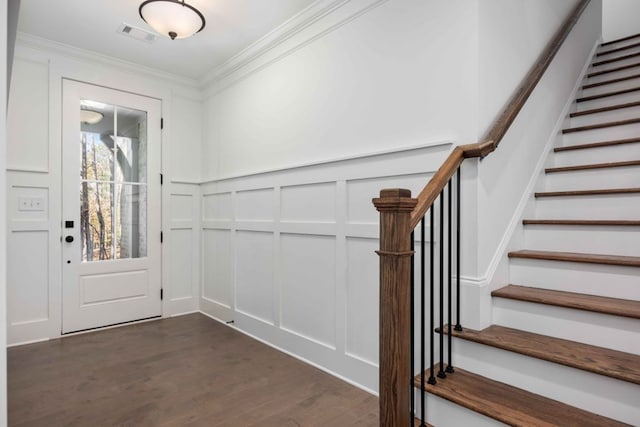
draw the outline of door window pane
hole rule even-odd
[[[147,203],[146,186],[142,185],[124,184],[116,184],[116,233],[117,243],[116,258],[120,259],[145,257],[147,254],[147,234],[146,230],[147,222]]]
[[[96,261],[113,259],[113,232],[112,211],[114,196],[114,188],[113,184],[109,183],[82,182],[80,190],[81,206],[81,223],[82,261]]]
[[[118,182],[122,182],[147,183],[146,163],[147,159],[147,113],[143,111],[125,108],[126,107],[117,107],[117,160],[118,168],[116,172]]]

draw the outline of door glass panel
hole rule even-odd
[[[91,100],[81,100],[80,106],[81,134],[81,209],[82,261],[86,262],[145,257],[147,253],[146,243],[147,235],[147,113],[143,111],[101,103]]]
[[[113,191],[115,189],[111,183],[100,183],[83,181],[80,188],[82,257],[82,261],[96,261],[113,259],[113,226],[112,218],[114,195]]]
[[[147,113],[143,111],[118,107],[117,112],[118,129],[117,134],[117,158],[118,168],[116,172],[119,182],[146,183],[146,179],[147,143],[146,139]]]
[[[147,253],[146,229],[147,223],[147,203],[146,186],[142,185],[126,184],[118,184],[116,187],[116,215],[117,245],[116,256],[118,259],[146,257]]]

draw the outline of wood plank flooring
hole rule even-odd
[[[138,324],[8,349],[8,406],[10,426],[256,426],[339,426],[378,425],[378,398],[319,370],[271,348],[200,314],[179,317]]]

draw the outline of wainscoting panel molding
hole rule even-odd
[[[239,330],[336,374],[366,389],[377,391],[378,327],[378,258],[374,251],[378,248],[378,215],[371,202],[382,188],[403,187],[418,193],[452,148],[452,143],[444,142],[394,152],[367,156],[208,182],[201,186],[202,208],[202,278],[201,311],[225,322],[231,321]]]

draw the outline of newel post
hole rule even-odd
[[[411,198],[411,191],[404,189],[385,189],[380,192],[380,197],[372,200],[380,215],[380,250],[376,252],[380,255],[379,364],[379,386],[380,426],[393,427],[410,425],[410,387],[411,369],[409,365],[410,355],[410,305],[411,239],[410,215],[418,200]]]

